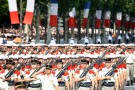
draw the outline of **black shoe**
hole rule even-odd
[[[131,80],[131,85],[133,85],[133,80]]]
[[[128,80],[126,86],[130,86],[130,82]]]

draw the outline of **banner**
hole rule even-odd
[[[130,16],[131,15],[127,14],[125,16],[125,24],[124,22],[125,29],[128,29],[130,24]]]
[[[26,11],[23,23],[27,24],[31,24],[33,19],[33,17],[34,13],[33,15],[34,10],[35,0],[27,0],[27,4]]]
[[[52,27],[57,27],[58,25],[58,15],[57,17],[58,13],[58,0],[51,0],[51,8],[50,17],[50,21],[49,25]]]
[[[130,24],[130,28],[135,29],[135,17],[132,17],[131,20]]]
[[[118,12],[116,15],[116,20],[117,18],[116,23],[116,27],[119,28],[121,27],[122,13],[123,12]]]
[[[104,25],[107,29],[108,28],[110,27],[110,23],[111,11],[106,11],[105,14],[105,18]]]
[[[102,11],[100,10],[96,10],[96,22],[95,26],[96,28],[100,28],[101,26],[101,21]]]
[[[85,28],[86,28],[88,19],[89,12],[90,6],[90,1],[89,1],[85,4],[84,9],[84,15],[82,23],[82,27]]]
[[[19,24],[19,19],[18,15],[17,4],[16,0],[8,0],[9,10],[10,14],[11,24]]]
[[[69,16],[68,25],[69,28],[75,28],[77,25],[75,15],[76,17],[76,11],[74,7],[72,10],[72,11],[69,12]]]

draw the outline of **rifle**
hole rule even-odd
[[[11,76],[14,72],[16,70],[20,70],[22,66],[27,62],[25,61],[22,63],[20,63],[8,72],[5,76],[5,78],[7,78],[11,77]]]
[[[89,67],[85,69],[80,76],[80,78],[81,78],[87,75],[88,71],[93,68],[94,64],[96,63],[100,64],[101,62],[102,60],[103,62],[103,57],[104,57],[107,51],[107,50],[100,56],[102,57],[99,57],[93,62],[88,66]],[[81,86],[79,85],[83,83],[81,82],[80,80],[77,84],[78,87]]]
[[[46,63],[44,63],[44,64],[35,70],[30,76],[31,79],[33,75],[41,69],[46,66]]]
[[[53,49],[51,53],[52,55],[57,49],[57,47]]]
[[[94,49],[90,50],[91,53],[95,51],[97,48],[92,48]]]
[[[119,59],[117,63],[112,65],[112,69],[108,72],[104,75],[106,76],[112,76],[114,72],[114,71],[118,66],[119,65],[124,62],[125,59],[126,61],[127,57],[122,57],[121,59],[120,57],[120,61]],[[101,85],[104,85],[102,84],[106,81],[104,80],[102,80]]]
[[[15,49],[10,51],[7,56],[11,55],[13,52],[17,50],[17,48]]]
[[[43,48],[42,46],[37,52],[36,54],[38,54]]]
[[[127,50],[127,48],[125,48],[118,54],[121,54]]]
[[[45,53],[46,56],[49,52],[48,49]]]
[[[69,61],[62,69],[57,75],[56,74],[57,79],[62,77],[62,76],[65,72],[65,71],[67,68],[72,62],[73,61]]]
[[[47,62],[45,63],[34,71],[30,76],[31,79],[33,75],[37,72],[44,67],[46,67],[47,64],[51,64],[50,65],[54,62],[52,60],[51,62]]]

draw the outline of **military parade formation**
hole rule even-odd
[[[134,44],[124,45],[126,44],[111,45],[113,44],[102,44],[98,45],[94,44],[82,45],[84,44],[70,45],[56,45],[58,44],[52,45],[29,45],[25,44],[27,45],[12,45],[14,46],[6,45],[1,45],[0,48],[0,90],[125,90],[124,87],[127,86],[132,86],[135,81],[135,68],[134,70],[135,64],[134,65],[135,60],[135,48]]]

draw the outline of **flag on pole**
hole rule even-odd
[[[16,0],[8,0],[9,10],[10,14],[11,24],[19,24],[19,19],[18,15],[17,4]]]
[[[125,21],[124,25],[127,30],[129,28],[130,20],[130,16],[131,15],[127,14],[125,16]]]
[[[26,11],[23,23],[27,24],[31,24],[33,19],[33,14],[34,10],[35,0],[27,0],[27,4]]]
[[[98,28],[102,27],[101,26],[101,19],[102,11],[100,10],[96,10],[96,23],[95,27]]]
[[[58,0],[51,0],[51,8],[50,17],[50,21],[49,25],[52,27],[57,27],[58,23],[58,16],[57,18],[58,12]]]
[[[116,16],[116,20],[117,18],[116,23],[116,27],[119,28],[121,27],[122,13],[123,12],[118,12]]]
[[[132,17],[130,24],[130,26],[133,30],[135,27],[135,17]]]
[[[75,17],[76,15],[76,11],[74,7],[72,10],[72,11],[69,12],[69,17],[68,24],[69,28],[75,28],[76,26],[76,21]]]
[[[111,11],[106,11],[105,13],[105,17],[104,26],[108,28],[109,26],[110,28],[110,23]]]
[[[82,23],[82,27],[85,28],[86,28],[88,19],[89,12],[90,6],[90,0],[85,4],[84,9],[84,14]]]

